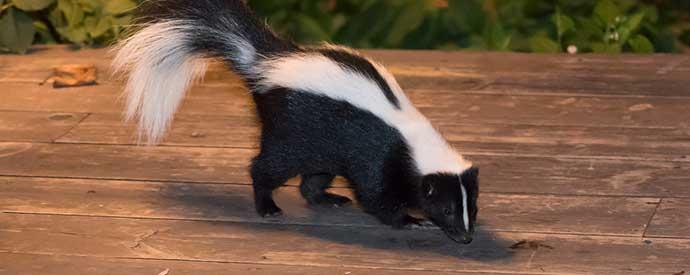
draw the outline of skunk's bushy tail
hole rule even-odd
[[[259,77],[253,68],[256,62],[273,55],[298,50],[295,45],[279,38],[263,23],[254,14],[241,0],[147,0],[139,9],[139,24],[142,28],[129,38],[119,43],[113,66],[114,73],[127,76],[125,92],[127,99],[126,120],[138,120],[140,139],[145,136],[149,144],[157,143],[168,128],[176,111],[189,87],[204,75],[206,68],[206,59],[210,57],[221,58],[233,69],[250,82]]]

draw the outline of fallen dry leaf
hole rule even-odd
[[[639,104],[629,107],[629,111],[634,112],[638,112],[652,109],[655,107],[651,104]]]
[[[63,65],[55,68],[52,76],[44,81],[44,83],[52,83],[54,88],[75,87],[81,86],[96,85],[97,72],[95,66],[93,65],[69,64],[71,65]]]

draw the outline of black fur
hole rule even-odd
[[[375,215],[384,222],[399,227],[404,226],[405,211],[415,197],[413,190],[419,177],[413,174],[407,147],[399,133],[372,114],[361,110],[345,102],[335,101],[329,98],[286,89],[279,89],[263,93],[255,93],[254,96],[262,123],[261,153],[254,159],[251,172],[254,184],[258,213],[264,216],[271,215],[280,210],[275,208],[271,195],[272,191],[290,178],[300,175],[304,177],[301,190],[309,202],[333,204],[334,196],[324,192],[329,186],[334,175],[341,175],[348,179],[356,190],[357,199],[366,211]]]
[[[302,52],[301,48],[290,41],[279,38],[266,24],[261,22],[254,13],[241,0],[148,0],[143,3],[138,12],[139,23],[145,24],[168,20],[187,20],[195,25],[195,31],[190,35],[195,38],[185,43],[194,52],[203,54],[209,57],[217,57],[225,60],[228,65],[247,79],[251,85],[255,75],[246,73],[246,69],[237,66],[238,54],[237,49],[222,38],[223,34],[234,34],[244,38],[254,46],[260,57],[265,58],[289,53]]]
[[[409,208],[419,208],[455,241],[470,242],[477,210],[476,205],[478,191],[477,171],[474,167],[461,175],[420,175],[410,156],[410,149],[399,132],[371,113],[357,108],[348,103],[309,93],[282,88],[275,88],[269,91],[252,91],[262,125],[261,151],[252,161],[251,171],[257,212],[263,216],[279,215],[281,211],[272,198],[272,192],[292,177],[302,176],[301,193],[310,204],[342,205],[348,203],[350,199],[325,192],[336,175],[346,177],[354,189],[357,199],[365,211],[377,217],[382,222],[399,229],[421,221],[406,214]],[[251,84],[262,77],[248,68],[234,64],[238,59],[237,49],[218,35],[224,33],[238,35],[245,38],[256,48],[260,58],[264,58],[308,51],[277,37],[239,0],[151,0],[146,2],[144,10],[149,20],[187,19],[199,30],[189,34],[195,39],[181,42],[195,53],[221,57]],[[393,105],[398,106],[399,102],[386,82],[368,60],[345,51],[330,49],[318,49],[320,53],[344,66],[376,81]],[[471,230],[465,230],[462,219],[461,183],[467,188],[472,225]],[[443,210],[448,207],[455,208],[448,216]]]

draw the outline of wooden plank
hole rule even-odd
[[[624,95],[672,96],[690,96],[690,92],[686,89],[690,83],[690,58],[682,55],[628,55],[622,56],[600,55],[535,55],[515,53],[509,53],[418,51],[396,50],[364,50],[365,54],[387,65],[390,71],[394,73],[403,87],[408,89],[467,90],[490,84],[491,89],[503,93],[535,93],[550,94],[554,93]],[[17,82],[38,83],[48,76],[52,67],[64,64],[80,63],[95,64],[101,73],[101,83],[113,83],[108,76],[111,55],[107,54],[105,49],[73,51],[60,46],[42,48],[33,54],[25,56],[16,56],[10,55],[0,56],[0,82]],[[220,66],[214,65],[204,85],[221,85],[236,77],[231,76]]]
[[[262,264],[286,264],[300,266],[380,268],[392,268],[403,270],[570,273],[620,274],[624,273],[671,274],[688,268],[690,261],[684,253],[690,248],[690,241],[680,240],[655,239],[644,242],[639,238],[595,237],[517,233],[481,233],[471,245],[463,246],[450,241],[436,230],[397,230],[378,228],[368,228],[356,231],[346,227],[307,226],[153,220],[114,218],[0,214],[1,233],[0,250],[12,249],[14,253],[26,253],[109,257],[224,262]],[[514,245],[523,240],[530,241],[533,245]]]
[[[690,96],[690,92],[687,88],[690,84],[690,57],[683,55],[569,55],[539,55],[515,53],[459,52],[387,50],[365,51],[375,59],[380,60],[394,71],[399,67],[411,72],[420,72],[417,77],[411,76],[419,79],[426,78],[434,83],[424,87],[424,81],[416,81],[410,88],[418,88],[442,90],[455,90],[455,85],[470,81],[483,82],[492,90],[510,94],[519,93],[552,94],[557,93],[611,95],[678,96],[685,97]],[[408,84],[406,79],[402,78],[401,83]]]
[[[646,236],[655,237],[678,238],[685,238],[690,239],[690,200],[686,199],[666,198],[661,201],[648,229],[645,234]]]
[[[412,101],[425,115],[434,120],[451,122],[492,123],[575,126],[599,127],[603,126],[637,128],[688,128],[690,119],[690,99],[666,98],[589,97],[522,95],[440,92],[425,90],[412,90],[407,92]],[[121,113],[122,107],[118,99],[121,87],[106,85],[55,90],[49,87],[23,84],[0,83],[0,88],[3,92],[3,99],[0,103],[0,110],[60,112]],[[240,85],[233,87],[198,87],[192,90],[190,96],[184,101],[180,114],[192,114],[253,116],[254,108],[250,97],[244,88]]]
[[[308,207],[295,187],[283,187],[276,192],[276,202],[284,211],[284,216],[277,219],[263,219],[254,213],[252,188],[246,185],[166,184],[140,182],[24,178],[0,178],[0,192],[7,198],[0,202],[0,210],[7,212],[143,218],[293,224],[371,227],[386,227],[369,215],[365,214],[357,206],[334,209],[315,207]],[[650,198],[522,195],[514,195],[483,193],[480,200],[480,222],[482,230],[554,233],[569,233],[602,235],[641,236],[659,200]],[[337,193],[353,197],[349,189],[334,188]]]
[[[400,274],[404,275],[423,274],[470,274],[470,273],[414,271],[358,268],[302,266],[289,265],[253,264],[193,261],[134,259],[124,259],[82,256],[60,255],[27,254],[21,253],[0,253],[0,274],[7,275],[27,275],[31,274],[52,275],[95,274],[122,275],[142,274],[147,275],[165,274],[166,269],[170,275],[197,275],[201,274],[208,275],[264,275],[285,274],[289,275],[344,274],[353,275],[372,274],[391,275]],[[485,275],[496,274],[481,272]]]
[[[434,119],[432,122],[456,148],[462,148],[463,152],[482,153],[543,155],[558,156],[637,158],[649,160],[670,160],[683,161],[682,156],[690,154],[690,129],[657,129],[635,128],[567,126],[490,124],[491,123],[477,124]],[[161,144],[206,147],[258,148],[259,128],[255,117],[182,115],[177,116],[167,137]],[[123,123],[120,114],[93,114],[56,142],[65,143],[112,144],[136,144],[135,126]]]
[[[35,57],[16,62],[23,62],[19,65],[10,67],[0,68],[0,83],[29,84],[41,84],[52,75],[53,68],[63,65],[74,64],[94,65],[98,73],[98,84],[116,85],[122,82],[111,75],[110,60],[86,58],[76,56],[72,58],[59,58],[43,59]],[[466,75],[459,72],[441,72],[434,68],[422,67],[411,68],[404,66],[391,66],[387,68],[395,75],[400,85],[406,89],[431,89],[440,88],[457,91],[468,90],[487,85],[489,80],[471,75]],[[233,85],[241,81],[239,77],[222,64],[213,62],[199,86],[222,87]]]
[[[470,159],[476,160],[481,170],[482,184],[483,190],[489,189],[495,192],[556,194],[580,194],[603,195],[677,197],[688,197],[690,193],[686,192],[690,166],[685,163],[678,163],[632,160],[608,160],[532,157],[514,157],[497,155],[484,157],[477,156]]]
[[[224,148],[198,148],[163,146],[159,147],[114,146],[71,144],[41,144],[0,142],[0,175],[140,180],[208,183],[249,183],[248,168],[251,159],[256,153],[255,149]],[[484,155],[477,154],[466,156],[481,168],[482,190],[490,192],[515,193],[642,196],[649,197],[690,197],[687,183],[690,178],[690,166],[688,162],[669,162],[615,159],[566,158],[538,156]]]
[[[111,60],[102,58],[84,57],[80,55],[76,55],[70,58],[66,57],[43,58],[34,56],[16,57],[16,60],[4,61],[8,63],[18,63],[11,66],[3,67],[0,62],[0,83],[15,84],[23,84],[38,85],[44,83],[48,78],[52,76],[54,69],[60,66],[78,64],[88,66],[92,65],[96,68],[97,76],[97,83],[100,85],[121,85],[123,81],[117,76],[113,75],[110,65]],[[240,77],[230,71],[225,67],[218,63],[211,63],[203,81],[197,86],[208,87],[233,87],[242,81]]]
[[[256,154],[255,150],[220,148],[149,147],[121,146],[75,145],[40,144],[22,143],[0,143],[0,174],[9,175],[64,177],[87,177],[87,178],[176,180],[202,182],[248,182],[247,168],[252,157]]]
[[[107,113],[122,113],[124,101],[120,98],[122,87],[113,85],[101,85],[58,89],[54,89],[46,84],[42,86],[31,84],[0,83],[0,89],[3,99],[0,103],[0,110],[51,112]],[[254,110],[253,103],[242,86],[229,86],[225,87],[197,87],[190,92],[180,109],[180,113],[203,114],[223,114],[244,115],[253,114]]]
[[[4,55],[0,56],[0,83],[14,83],[37,84],[41,83],[51,75],[54,68],[62,65],[79,64],[92,65],[96,67],[98,75],[98,83],[111,85],[121,83],[118,79],[112,75],[112,71],[110,67],[112,59],[115,56],[106,49],[89,49],[73,50],[60,45],[57,46],[44,46],[27,55]],[[231,73],[216,61],[210,68],[203,85],[218,86],[234,86],[240,80],[237,76]]]
[[[86,114],[74,113],[53,113],[31,112],[22,112],[0,111],[0,141],[31,141],[50,142],[62,136],[67,133],[86,117]]]
[[[260,130],[255,116],[207,116],[182,114],[175,117],[172,127],[162,145],[173,145],[209,147],[258,148]],[[136,126],[132,123],[124,123],[120,114],[92,114],[71,131],[56,141],[62,143],[118,144],[132,145],[137,143],[136,135]]]
[[[431,119],[450,121],[466,121],[478,123],[500,123],[550,125],[599,127],[603,126],[622,127],[644,127],[651,128],[670,127],[687,128],[690,120],[690,108],[685,99],[667,98],[586,97],[530,95],[470,94],[461,94],[445,92],[421,91],[414,90],[407,92],[409,96],[422,113]]]
[[[454,124],[438,119],[432,120],[442,133],[456,148],[461,148],[461,152],[491,153],[495,154],[538,155],[568,157],[595,158],[621,158],[647,160],[662,160],[683,161],[687,160],[686,156],[690,156],[690,129],[679,128],[673,129],[657,129],[614,127],[597,127],[575,126],[486,124]]]

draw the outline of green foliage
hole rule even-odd
[[[463,49],[554,53],[567,51],[611,53],[630,52],[642,53],[687,51],[690,44],[690,0],[664,0],[656,1],[634,0],[248,0],[249,4],[280,33],[302,43],[326,41],[363,48]],[[24,53],[32,43],[70,43],[82,46],[105,45],[119,38],[123,29],[132,19],[130,13],[142,0],[0,0],[0,50]]]
[[[32,25],[32,19],[25,14],[11,7],[1,19],[0,17],[0,41],[3,41],[3,45],[12,51],[24,53],[28,47],[32,44],[35,32],[35,31]]]
[[[106,44],[118,38],[125,26],[131,21],[131,15],[127,14],[136,7],[137,2],[132,0],[0,0],[0,50],[22,53],[26,52],[32,43],[63,43],[67,42],[81,46],[86,45],[101,45]]]
[[[616,53],[625,52],[647,53],[652,52],[677,52],[688,47],[690,38],[690,1],[682,0],[652,1],[628,0],[408,0],[287,0],[280,1],[249,0],[250,4],[280,32],[299,42],[311,42],[324,40],[356,47],[457,49],[461,48],[485,50],[536,52],[564,52],[570,48],[582,52]]]

